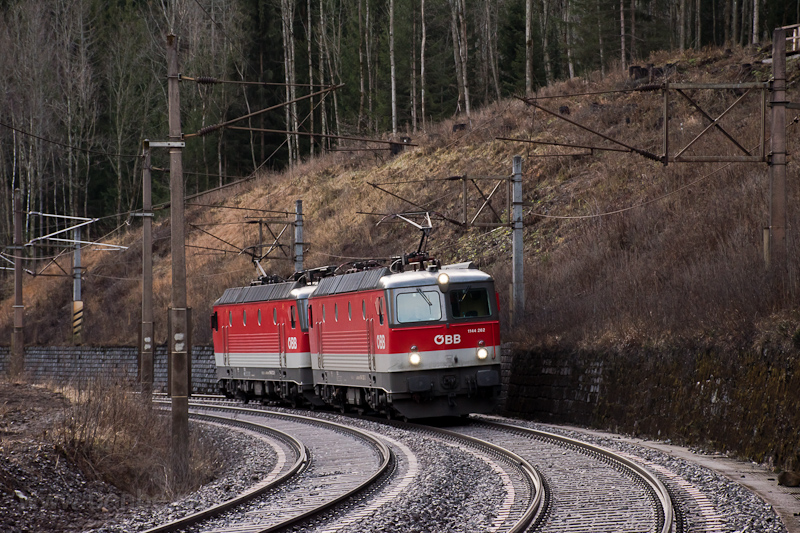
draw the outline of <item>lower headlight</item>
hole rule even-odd
[[[487,358],[489,354],[488,350],[484,347],[479,347],[477,350],[477,355],[478,359],[483,360]]]
[[[411,352],[409,355],[409,362],[413,365],[419,365],[421,361],[421,357],[419,353],[417,352]]]

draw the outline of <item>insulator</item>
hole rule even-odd
[[[204,136],[215,131],[221,127],[218,123],[217,125],[211,125],[200,129],[197,134],[199,136]]]
[[[196,82],[200,84],[215,84],[220,82],[217,78],[209,76],[202,76],[197,78],[196,77]]]

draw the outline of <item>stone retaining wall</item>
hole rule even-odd
[[[797,346],[762,343],[738,349],[707,344],[691,344],[669,347],[632,347],[622,351],[595,351],[560,347],[514,351],[507,387],[506,414],[539,421],[578,424],[653,438],[667,439],[772,464],[787,469],[796,469],[800,463],[800,441],[797,430],[800,424],[800,339],[798,335]]]
[[[126,346],[112,347],[44,347],[28,346],[25,351],[25,374],[27,378],[37,382],[50,381],[61,383],[96,375],[126,375],[132,380],[137,379],[138,367],[138,348]],[[216,393],[216,373],[212,346],[192,346],[192,393]],[[166,391],[167,369],[167,346],[157,346],[154,355],[154,391]],[[10,353],[9,347],[0,347],[0,374],[5,374],[8,364]]]

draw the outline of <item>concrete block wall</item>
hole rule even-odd
[[[27,378],[37,382],[48,381],[63,383],[99,375],[124,376],[133,381],[137,379],[138,371],[138,348],[127,346],[101,347],[48,347],[28,346],[25,351],[25,374]],[[216,393],[216,372],[212,346],[192,346],[192,393]],[[154,358],[154,390],[165,392],[167,379],[167,346],[157,346]],[[10,347],[0,347],[0,374],[5,374],[9,365]]]
[[[509,366],[507,378],[504,371],[505,411],[508,415],[550,422],[564,422],[588,424],[593,421],[600,399],[600,393],[603,377],[604,361],[586,354],[516,351],[508,354]]]

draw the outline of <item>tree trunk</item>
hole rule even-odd
[[[759,40],[758,34],[759,24],[759,10],[760,12],[759,0],[753,0],[753,23],[751,44],[758,44]]]
[[[311,0],[307,0],[307,29],[306,33],[307,39],[308,71],[309,81],[310,87],[309,92],[314,93],[314,75],[312,42],[313,26],[312,7]],[[315,143],[313,134],[315,130],[315,98],[311,97],[309,100],[309,132],[312,134],[309,141],[309,155],[313,158],[315,154]],[[359,0],[359,8],[361,1]]]
[[[497,51],[497,25],[498,15],[496,10],[498,6],[494,3],[486,2],[487,23],[488,27],[487,36],[488,43],[489,61],[496,97],[499,101],[501,94],[497,61],[498,54]],[[490,5],[494,7],[495,11],[491,14]]]
[[[458,96],[456,114],[462,110],[462,104],[464,97],[463,77],[461,72],[462,66],[460,59],[459,42],[459,36],[456,7],[456,3],[460,0],[449,0],[451,11],[451,30],[453,42],[453,48],[454,60],[456,71],[456,78],[458,90]]]
[[[543,60],[545,69],[546,81],[548,85],[552,83],[553,79],[552,67],[549,52],[549,24],[550,4],[550,0],[542,0],[542,14],[540,18],[540,25],[542,34]]]
[[[285,95],[285,99],[287,102],[291,100],[290,84],[292,84],[292,44],[291,29],[293,16],[293,0],[281,0],[281,29],[284,57],[284,76],[286,85],[284,89]],[[296,158],[295,137],[291,134],[287,132],[286,137],[288,152],[288,159],[290,168],[295,164]],[[287,104],[284,108],[285,126],[287,131],[292,131],[291,108]]]
[[[461,75],[464,79],[464,109],[467,114],[467,119],[470,119],[469,96],[469,82],[467,48],[467,24],[465,0],[456,0],[456,5],[458,9],[458,54],[461,61]]]
[[[325,66],[325,58],[327,51],[326,33],[323,0],[320,0],[319,8],[319,25],[318,38],[320,55],[319,60],[319,78],[322,85],[326,85]],[[323,150],[330,147],[329,139],[325,137],[329,132],[327,112],[326,95],[322,95],[320,105],[321,113],[321,129]]]
[[[416,46],[417,42],[416,38],[417,32],[417,14],[415,6],[412,5],[412,9],[413,13],[412,18],[411,60],[411,86],[410,90],[411,104],[412,132],[416,133],[417,129],[417,76],[416,53]]]
[[[533,0],[526,0],[525,25],[526,30],[525,39],[525,46],[526,50],[525,59],[525,92],[527,96],[533,93],[533,50],[532,29],[533,7]]]
[[[373,109],[373,96],[375,89],[375,80],[374,67],[372,59],[373,35],[373,29],[370,15],[369,0],[366,3],[366,55],[367,65],[368,87],[368,126],[370,131],[377,132],[377,119],[373,120],[374,116]]]
[[[600,0],[596,0],[597,14],[598,42],[599,53],[600,59],[600,63],[601,77],[605,79],[605,70],[604,47],[603,35],[602,26],[602,22]]]
[[[359,107],[357,123],[357,128],[359,132],[363,131],[364,125],[365,86],[364,61],[364,52],[363,47],[365,36],[364,38],[363,23],[363,14],[362,10],[363,4],[363,0],[358,0],[358,17],[359,39],[358,47],[359,65]]]
[[[694,48],[698,51],[701,47],[701,0],[696,0],[695,15],[695,35]]]
[[[422,34],[420,50],[420,98],[422,121],[422,126],[423,132],[426,128],[426,97],[425,62],[426,41],[427,37],[426,31],[425,8],[425,0],[421,0],[420,3],[421,7],[421,11],[420,15],[422,28],[421,27]]]
[[[632,64],[635,60],[636,52],[636,34],[635,30],[636,12],[636,0],[630,0],[630,44],[629,55],[630,61]]]
[[[397,135],[397,105],[396,82],[395,57],[394,44],[394,0],[389,0],[389,42],[390,64],[391,98],[392,130],[393,135]]]
[[[567,63],[570,80],[575,77],[575,73],[573,59],[571,33],[572,30],[570,16],[570,7],[569,0],[564,0],[564,44],[567,55]]]
[[[621,52],[621,67],[623,72],[627,71],[626,56],[626,48],[625,27],[624,4],[624,0],[620,0],[620,30]]]
[[[685,51],[686,35],[686,31],[685,33],[686,25],[686,0],[680,0],[679,15],[679,49],[681,53]]]
[[[731,47],[731,33],[730,29],[731,9],[731,0],[724,0],[725,2],[723,13],[724,26],[723,30],[724,34],[724,42],[726,47]]]
[[[471,116],[470,109],[470,101],[468,77],[468,53],[465,0],[455,0],[458,6],[459,28],[459,53],[462,64],[462,70],[464,93],[465,109],[468,120]]]

